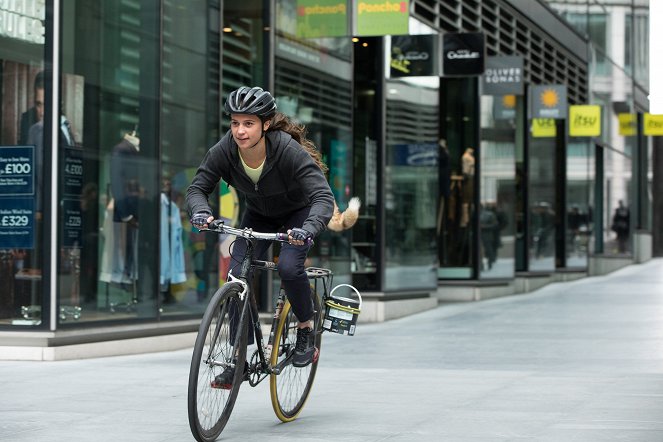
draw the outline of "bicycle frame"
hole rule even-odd
[[[265,354],[264,338],[261,326],[256,298],[249,280],[253,270],[265,270],[274,271],[278,270],[276,262],[254,259],[257,240],[267,240],[275,242],[288,242],[288,235],[283,233],[268,234],[255,232],[250,228],[240,229],[226,226],[219,222],[213,222],[211,227],[205,230],[234,235],[245,241],[247,246],[245,255],[240,265],[240,269],[238,277],[229,273],[227,283],[238,283],[243,287],[239,297],[243,303],[238,325],[247,327],[246,319],[250,321],[249,333],[253,333],[255,343],[257,347],[257,360],[255,360],[256,353],[251,357],[251,361],[248,365],[251,386],[255,386],[271,374],[279,374],[289,362],[289,357],[274,367],[270,366]],[[331,284],[331,273],[328,269],[311,268],[314,275],[317,294],[317,279],[325,277],[329,280],[323,283],[324,291],[323,300],[326,295]],[[270,336],[274,335],[280,314],[277,310],[273,318]]]

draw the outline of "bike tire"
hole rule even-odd
[[[210,442],[216,440],[227,423],[235,403],[242,381],[247,349],[248,328],[243,310],[245,302],[238,297],[243,287],[235,283],[227,283],[215,292],[208,305],[200,325],[193,352],[189,375],[188,392],[188,415],[190,428],[193,435],[199,442]],[[230,390],[211,388],[211,381],[224,370],[223,364],[231,363],[236,360],[235,376]],[[238,337],[231,332],[231,321],[237,321]],[[237,352],[235,352],[231,341],[233,337],[237,342]]]
[[[290,422],[297,418],[303,408],[310,393],[315,377],[319,360],[319,353],[318,358],[306,367],[297,368],[290,364],[285,366],[279,374],[270,374],[270,393],[273,410],[278,418],[283,422]],[[297,320],[287,300],[280,315],[278,326],[274,338],[274,345],[270,359],[270,363],[272,367],[283,361],[290,349],[295,349]],[[314,321],[316,334],[315,345],[320,352],[321,346],[321,339],[320,302],[317,295],[313,294],[314,308]]]

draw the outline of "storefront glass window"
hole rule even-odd
[[[385,209],[385,234],[387,239],[385,245],[385,290],[410,289],[435,287],[437,282],[436,274],[438,185],[439,129],[439,77],[413,77],[401,80],[387,79],[386,130]]]
[[[604,160],[604,210],[603,214],[604,254],[609,255],[631,254],[632,250],[632,232],[633,234],[631,187],[630,172],[632,165],[631,158],[618,151],[606,149]]]
[[[164,2],[162,84],[161,137],[160,240],[160,266],[159,279],[161,310],[164,315],[194,313],[202,313],[210,296],[219,285],[219,263],[225,263],[223,254],[218,253],[219,236],[194,231],[189,222],[185,200],[186,190],[206,151],[220,139],[220,110],[222,106],[220,91],[220,9],[202,0],[182,0]],[[219,208],[219,214],[234,224],[238,214],[237,198],[222,184],[223,194],[216,192],[209,198],[213,208]],[[234,35],[227,38],[235,41],[241,38]]]
[[[440,90],[441,99],[440,134],[446,144],[448,152],[442,149],[440,160],[440,175],[441,189],[439,210],[439,235],[440,241],[438,251],[439,266],[438,277],[448,279],[469,279],[475,277],[475,258],[476,224],[475,209],[476,165],[475,161],[478,129],[477,112],[478,100],[476,79],[468,78],[444,78]]]
[[[608,74],[596,77],[592,90],[592,103],[601,106],[602,116],[601,139],[603,143],[602,179],[602,197],[603,211],[599,213],[602,230],[603,253],[607,255],[617,255],[630,254],[632,250],[632,235],[634,227],[634,217],[638,210],[632,182],[633,170],[633,159],[637,148],[637,136],[624,134],[622,127],[616,126],[620,118],[627,114],[635,118],[632,91],[632,79],[615,64],[611,64]]]
[[[540,138],[530,137],[528,161],[529,165],[528,174],[528,188],[529,226],[528,231],[529,271],[553,272],[555,268],[555,240],[556,236],[555,213],[555,191],[556,187],[555,168],[555,138]]]
[[[567,143],[566,166],[567,172],[566,205],[567,226],[566,235],[566,268],[586,268],[588,264],[588,253],[592,250],[594,203],[593,172],[594,158],[594,144],[584,141]]]
[[[481,102],[481,116],[482,136],[480,153],[481,163],[481,186],[479,214],[480,257],[480,278],[506,278],[513,277],[515,268],[515,154],[518,113],[523,107],[518,105],[520,101],[514,94],[503,96],[483,96]]]
[[[44,239],[44,199],[49,188],[44,175],[44,146],[43,137],[44,121],[50,121],[50,85],[44,71],[46,1],[42,0],[28,2],[4,2],[0,8],[0,74],[0,297],[0,327],[5,325],[28,326],[42,324],[47,313],[41,309],[44,304],[42,273],[44,261],[48,256],[48,248]],[[10,23],[15,26],[3,26]]]
[[[274,80],[274,92],[279,110],[307,128],[307,136],[322,153],[323,159],[329,168],[328,181],[340,210],[345,210],[351,197],[356,196],[352,176],[353,169],[352,130],[352,44],[347,31],[347,16],[342,9],[329,16],[328,27],[319,26],[315,23],[304,26],[297,1],[287,0],[275,3]],[[306,265],[330,268],[334,273],[334,282],[351,283],[351,231],[335,232],[327,230],[321,234],[310,252]],[[276,276],[272,282],[272,291],[277,294],[280,281]]]
[[[58,286],[60,325],[89,321],[156,317],[159,303],[159,242],[160,208],[159,158],[160,150],[159,121],[160,10],[156,2],[64,2],[62,14],[62,125],[59,145],[60,177],[59,181]]]

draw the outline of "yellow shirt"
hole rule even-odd
[[[247,174],[252,181],[256,184],[257,184],[259,178],[262,172],[264,164],[264,160],[258,168],[252,168],[247,165],[244,160],[240,154],[240,158],[244,169]]]

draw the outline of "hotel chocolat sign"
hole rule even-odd
[[[483,86],[482,95],[522,95],[524,90],[523,75],[523,58],[520,56],[494,56],[486,58],[486,62],[485,71],[483,75]]]
[[[475,76],[483,74],[485,62],[485,37],[483,33],[448,33],[443,35],[443,68],[444,76]]]

